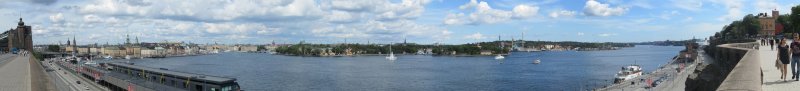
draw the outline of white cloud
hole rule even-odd
[[[613,33],[601,33],[603,34],[599,34],[596,36],[604,37],[615,36],[619,34]]]
[[[476,10],[467,15],[465,15],[462,13],[455,14],[451,13],[447,16],[443,22],[448,25],[469,24],[490,24],[508,21],[513,18],[524,19],[532,17],[537,15],[540,7],[535,6],[523,5],[519,5],[515,6],[512,10],[501,10],[492,8],[487,2],[483,1],[472,0],[464,5],[459,6],[460,9],[464,10],[471,9]]]
[[[586,2],[586,6],[584,8],[584,12],[586,15],[593,16],[618,16],[623,14],[629,9],[622,7],[610,7],[609,4],[603,4],[594,0],[590,0]]]
[[[444,24],[449,25],[458,25],[467,24],[471,22],[466,19],[462,19],[464,18],[464,13],[453,14],[451,13],[446,16],[444,20]]]
[[[345,23],[350,22],[354,22],[358,20],[360,18],[354,17],[351,13],[343,11],[333,10],[331,14],[325,17],[327,18],[324,18],[328,21],[333,22],[343,22]]]
[[[665,20],[669,20],[674,16],[680,14],[680,12],[676,11],[666,11],[664,12],[660,15],[656,17],[658,17]]]
[[[513,12],[516,18],[517,17],[522,18],[526,18],[531,17],[537,15],[539,8],[540,7],[533,6],[523,5],[519,5],[513,8]]]
[[[586,34],[582,32],[578,32],[577,34],[578,36],[582,36]]]
[[[316,28],[310,31],[310,35],[317,37],[349,38],[366,39],[371,39],[387,41],[392,41],[401,40],[397,38],[405,38],[416,39],[414,38],[433,40],[441,40],[448,39],[452,32],[445,29],[440,28],[436,26],[426,25],[417,24],[412,21],[408,20],[400,20],[393,22],[383,22],[375,20],[370,20],[365,23],[361,24],[340,24],[332,25],[335,27],[322,27]]]
[[[553,18],[566,17],[571,17],[575,16],[577,12],[576,11],[562,10],[555,10],[557,11],[553,11],[549,13],[549,17]]]
[[[718,18],[718,20],[723,21],[730,21],[739,19],[742,15],[742,11],[743,5],[741,0],[711,0],[712,3],[716,3],[724,5],[727,12],[728,13]]]
[[[698,11],[702,9],[703,5],[703,1],[701,0],[671,0],[673,5],[681,9],[693,11]]]
[[[785,9],[781,9],[781,7],[784,7],[779,4],[774,1],[776,0],[756,0],[756,3],[753,4],[755,4],[756,12],[766,12],[774,10],[787,10]]]
[[[464,36],[464,38],[468,39],[477,40],[481,40],[486,38],[483,34],[479,33],[476,33],[472,34]]]
[[[64,17],[62,13],[58,13],[54,15],[52,15],[48,18],[52,21],[50,22],[55,22],[56,23],[64,21],[63,17],[64,19]]]
[[[83,20],[84,22],[91,23],[99,23],[110,24],[114,24],[119,22],[119,19],[115,18],[116,17],[112,17],[104,18],[97,15],[94,15],[90,14],[88,15],[84,15]]]

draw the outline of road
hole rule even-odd
[[[48,73],[53,79],[53,81],[60,90],[58,91],[105,91],[110,90],[93,82],[93,80],[87,79],[83,77],[78,76],[76,73],[72,72],[69,71],[64,68],[59,67],[55,62],[51,63],[50,62],[56,60],[49,60],[45,61],[47,65],[48,66],[45,67],[54,69],[53,71],[49,71]],[[82,82],[79,84],[76,82],[78,81]],[[63,89],[69,89],[67,90],[61,90]]]

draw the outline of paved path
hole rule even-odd
[[[0,78],[0,91],[30,91],[31,89],[31,73],[30,66],[29,57],[13,57],[15,58],[11,58],[11,60],[7,60],[3,61],[0,65]]]
[[[800,88],[796,87],[800,86],[800,82],[792,80],[788,81],[784,81],[780,79],[780,71],[775,67],[775,63],[777,58],[777,47],[776,50],[772,50],[771,51],[770,46],[761,46],[759,50],[760,55],[759,58],[761,59],[761,63],[763,74],[762,90],[765,91],[796,91],[800,90]],[[791,79],[791,68],[787,67],[788,72],[789,72],[787,80]]]

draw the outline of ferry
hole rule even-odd
[[[629,80],[637,77],[642,75],[642,68],[638,65],[630,65],[628,66],[622,67],[621,71],[619,71],[616,75],[614,79],[614,83],[620,83],[626,80]]]

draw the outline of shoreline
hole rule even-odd
[[[309,55],[301,55],[291,54],[276,53],[270,55],[280,55],[289,56],[308,57],[346,57],[365,56],[387,56],[390,54],[366,54],[346,55],[335,55],[329,56]],[[559,51],[605,51],[620,50],[626,48],[632,48],[630,47],[619,47],[621,48],[607,49],[588,49],[590,50],[582,49],[573,49],[569,50],[563,49],[547,50],[533,51],[511,51],[511,53],[518,52],[540,52]],[[418,54],[411,53],[407,54],[394,54],[397,55],[423,55],[438,56],[442,56],[461,57],[469,57],[488,56],[496,56],[497,54],[485,55],[469,55],[465,54],[453,55],[447,55],[427,54]],[[245,53],[264,53],[262,52],[242,52]],[[499,54],[500,55],[506,56],[510,54]]]
[[[607,91],[630,90],[636,90],[634,91],[643,90],[652,90],[661,91],[657,89],[670,89],[663,86],[676,86],[672,84],[685,84],[683,83],[676,83],[673,81],[678,81],[686,78],[679,78],[682,76],[692,72],[687,73],[688,69],[694,70],[697,65],[697,61],[703,61],[698,58],[691,62],[684,63],[682,70],[681,67],[681,63],[677,63],[680,59],[676,58],[681,54],[679,54],[674,57],[666,64],[659,67],[653,71],[642,75],[635,78],[618,83],[613,83],[609,85],[592,89],[598,91]],[[646,84],[649,79],[653,82],[650,84]],[[652,87],[647,87],[653,84],[658,84]],[[638,82],[637,79],[641,79]]]

